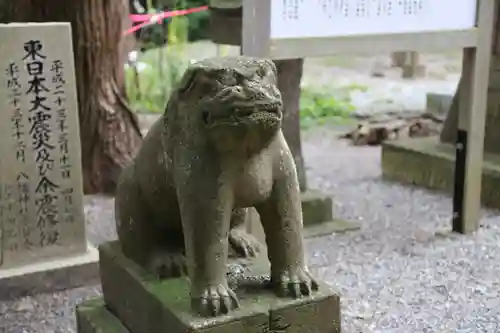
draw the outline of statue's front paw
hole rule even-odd
[[[289,297],[298,298],[311,295],[313,291],[317,291],[319,287],[315,279],[311,274],[306,267],[298,268],[291,268],[283,270],[278,276],[272,278],[272,283],[278,295],[284,297]]]
[[[222,284],[212,285],[202,289],[196,296],[192,292],[191,299],[192,308],[201,315],[207,317],[212,317],[226,314],[239,307],[239,302],[235,293],[228,287]]]

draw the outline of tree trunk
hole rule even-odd
[[[275,60],[278,72],[278,87],[282,95],[284,106],[283,130],[285,137],[294,157],[298,175],[301,192],[306,191],[307,187],[305,168],[301,145],[300,118],[299,114],[300,108],[300,98],[301,90],[300,86],[303,70],[303,59],[293,59],[289,60]]]
[[[45,22],[56,21],[71,22],[74,48],[79,109],[84,189],[85,194],[98,193],[113,193],[121,170],[132,160],[141,144],[142,137],[136,116],[129,108],[123,96],[124,84],[123,67],[127,50],[122,33],[125,29],[124,18],[128,13],[128,0],[20,0],[14,1],[2,0],[12,4],[12,11],[9,16],[10,21],[25,22]]]

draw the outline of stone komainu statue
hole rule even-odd
[[[299,297],[309,294],[319,286],[306,268],[302,240],[302,216],[299,186],[292,155],[281,131],[283,106],[280,93],[276,86],[277,72],[272,61],[244,57],[208,58],[191,65],[185,73],[179,86],[170,98],[164,114],[151,128],[133,164],[124,170],[119,182],[115,204],[119,239],[125,255],[158,275],[181,275],[186,267],[191,284],[191,297],[193,309],[203,315],[213,316],[228,312],[240,306],[237,297],[228,286],[226,278],[226,265],[229,245],[244,256],[253,256],[258,250],[258,242],[245,232],[244,220],[247,208],[253,206],[258,211],[265,231],[271,270],[271,282],[279,296]]]

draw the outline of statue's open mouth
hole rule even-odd
[[[210,112],[205,112],[202,116],[206,124],[210,126],[227,125],[235,125],[248,122],[246,121],[255,122],[259,122],[265,120],[281,121],[282,115],[282,101],[262,102],[253,102],[247,102],[233,103],[224,107],[215,108]]]
[[[255,103],[248,105],[235,105],[233,108],[234,115],[238,117],[249,117],[255,114],[264,114],[268,113],[274,116],[278,116],[280,112],[281,108],[281,103]]]

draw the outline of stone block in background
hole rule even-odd
[[[402,66],[401,65],[402,71],[402,78],[407,79],[417,78],[421,78],[426,76],[426,66],[421,64],[414,64],[416,65],[410,64],[406,64]]]
[[[426,188],[444,191],[451,194],[453,190],[455,151],[453,145],[441,143],[438,137],[423,138],[394,141],[388,141],[383,144],[382,151],[382,171],[384,179],[400,182],[406,184],[422,186]],[[485,153],[484,160],[481,193],[481,199],[483,204],[492,208],[500,208],[500,154]]]

